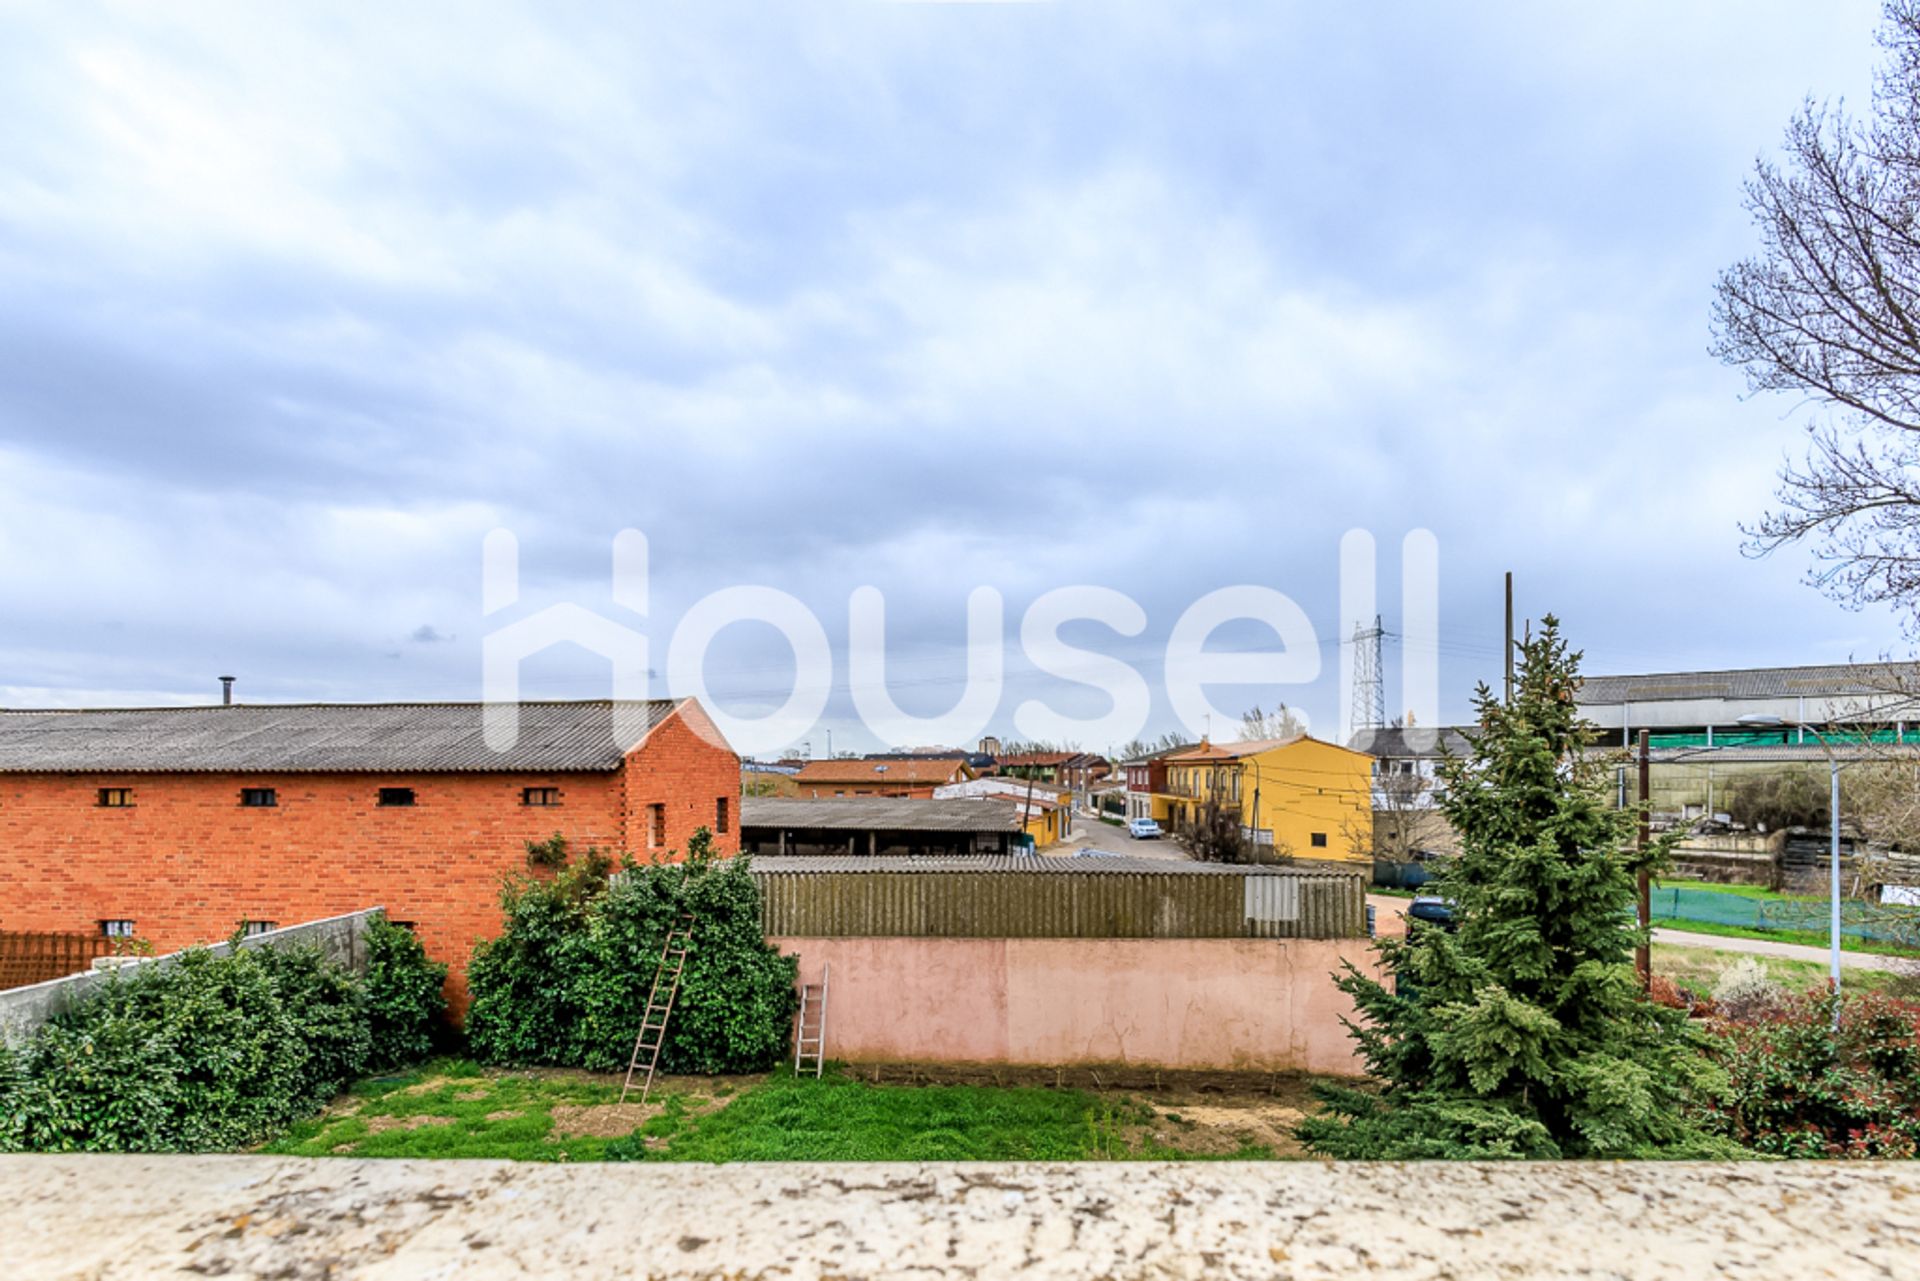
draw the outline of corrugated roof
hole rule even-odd
[[[1427,758],[1439,756],[1443,750],[1454,757],[1470,757],[1474,750],[1460,728],[1411,729],[1396,727],[1376,727],[1356,731],[1349,743],[1350,748],[1380,758]]]
[[[1920,666],[1906,663],[1874,663],[1870,664],[1841,664],[1586,677],[1575,701],[1582,705],[1615,705],[1625,703],[1708,698],[1853,697],[1920,693]]]
[[[981,873],[1034,872],[1065,875],[1140,874],[1176,876],[1225,876],[1360,877],[1363,870],[1296,869],[1281,865],[1233,865],[1124,856],[1089,858],[1043,855],[856,856],[840,855],[764,855],[751,858],[753,871],[769,873],[897,873],[964,872]]]
[[[1014,833],[1021,829],[1014,807],[995,803],[992,798],[941,800],[881,797],[800,798],[792,797],[744,797],[741,806],[741,827],[772,830],[927,831],[974,833]]]
[[[636,717],[628,742],[615,740],[612,700],[573,702],[525,702],[518,705],[519,731],[514,747],[500,752],[486,745],[482,703],[312,704],[242,704],[186,708],[0,711],[0,772],[235,773],[553,772],[612,771],[645,734],[668,717],[678,704],[670,699],[622,705]]]
[[[946,782],[963,772],[964,761],[957,758],[851,758],[808,762],[796,776],[801,783],[895,783],[915,785]]]

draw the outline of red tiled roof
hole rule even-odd
[[[963,775],[964,762],[956,759],[897,758],[877,759],[850,758],[808,762],[795,777],[799,783],[838,783],[861,782],[914,784],[934,784],[945,783]]]

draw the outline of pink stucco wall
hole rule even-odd
[[[980,1062],[1053,1065],[1122,1063],[1173,1068],[1292,1070],[1346,1075],[1361,1071],[1340,1017],[1353,1009],[1331,980],[1344,957],[1365,968],[1374,963],[1367,940],[1116,940],[890,938],[774,938],[781,951],[799,956],[802,981],[818,982],[823,966],[831,964],[826,1056],[847,1061]]]

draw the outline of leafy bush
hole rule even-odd
[[[761,925],[759,893],[743,858],[721,863],[712,858],[710,837],[703,828],[691,839],[686,863],[627,864],[611,878],[605,858],[590,849],[579,864],[566,861],[553,877],[512,876],[502,890],[505,926],[499,938],[477,944],[468,975],[472,1001],[466,1025],[471,1051],[485,1062],[570,1065],[602,1070],[622,1069],[628,1061],[668,932],[684,912],[693,918],[691,945],[661,1055],[661,1067],[675,1072],[737,1072],[761,1070],[775,1063],[788,1045],[797,963],[766,944]]]
[[[351,977],[324,962],[317,949],[260,949],[220,957],[206,950],[189,951],[170,967],[144,966],[121,972],[73,1009],[56,1016],[20,1054],[9,1140],[29,1151],[196,1151],[240,1147],[263,1139],[324,1102],[364,1066],[369,1046],[362,993]]]
[[[1714,1051],[1730,1081],[1724,1099],[1706,1114],[1723,1133],[1761,1153],[1791,1158],[1864,1157],[1913,1157],[1920,1148],[1920,1006],[1872,994],[1846,999],[1837,1035],[1833,1027],[1834,996],[1822,993],[1787,998],[1757,1020],[1719,1024]]]
[[[431,1055],[446,1025],[444,987],[448,966],[428,960],[418,938],[405,927],[393,925],[382,916],[371,922],[364,939],[368,952],[368,966],[364,981],[368,1030],[372,1041],[366,1068],[381,1072],[423,1060]]]
[[[437,984],[445,971],[382,933],[396,929],[382,923],[374,930],[385,973],[373,984],[327,961],[317,948],[295,946],[189,950],[168,966],[143,965],[119,971],[52,1020],[16,1052],[0,1054],[0,1150],[165,1152],[227,1150],[257,1143],[319,1108],[366,1068],[376,1051],[376,1027],[396,1053],[419,1028],[401,1010],[429,980]],[[382,1001],[385,1012],[376,1018],[373,1002]]]

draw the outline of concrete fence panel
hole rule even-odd
[[[1365,940],[1245,939],[1105,939],[775,937],[772,944],[799,958],[801,980],[814,983],[831,966],[825,1049],[828,1058],[851,1062],[933,1062],[1063,1066],[1129,1065],[1176,1069],[1295,1071],[1351,1075],[1362,1070],[1341,1018],[1353,1014],[1351,1002],[1333,983],[1344,959],[1369,969],[1376,959]]]
[[[0,992],[0,1043],[19,1046],[49,1020],[104,984],[117,980],[114,970],[96,970]],[[271,931],[240,940],[242,948],[301,946],[317,946],[329,961],[358,973],[364,973],[368,963],[365,935],[371,919],[384,910],[377,907]],[[129,960],[125,966],[154,966],[164,968],[179,963],[180,951],[157,957]],[[224,956],[231,946],[223,941],[204,950]]]

